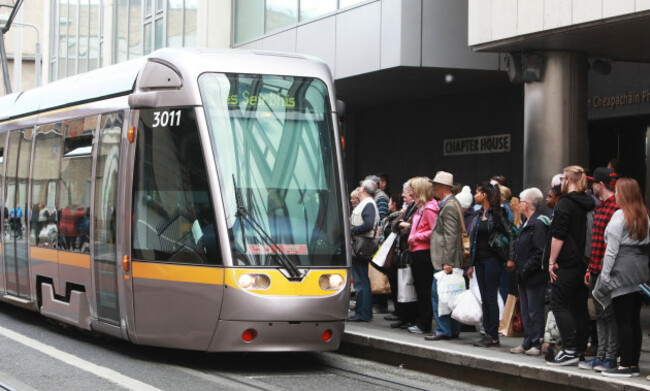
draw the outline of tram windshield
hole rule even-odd
[[[234,266],[267,266],[282,265],[285,259],[297,266],[345,266],[344,234],[330,105],[326,85],[318,79],[282,76],[207,73],[201,76],[199,82],[213,148],[216,157],[233,258]]]

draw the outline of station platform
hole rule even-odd
[[[405,329],[390,329],[391,321],[384,320],[385,314],[375,313],[372,322],[347,322],[341,350],[345,353],[371,358],[381,356],[383,361],[411,369],[420,370],[462,380],[464,378],[471,382],[500,389],[511,389],[572,390],[579,389],[603,391],[608,390],[630,391],[635,390],[650,390],[650,382],[645,377],[650,374],[650,306],[643,306],[641,315],[643,331],[643,343],[640,364],[641,376],[630,378],[614,378],[606,377],[595,371],[581,369],[577,366],[555,367],[546,365],[543,356],[528,356],[520,354],[512,354],[509,350],[521,344],[522,337],[500,337],[500,347],[486,348],[474,347],[473,343],[482,337],[477,331],[461,332],[459,339],[442,341],[425,341],[424,335],[410,333]]]

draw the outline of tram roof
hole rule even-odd
[[[224,72],[257,73],[268,73],[294,75],[313,75],[316,70],[329,72],[325,63],[311,56],[236,49],[161,49],[147,56],[76,75],[50,83],[44,86],[0,97],[0,121],[21,117],[43,111],[55,109],[100,99],[129,94],[134,91],[139,73],[150,59],[164,60],[180,69],[191,70],[191,74],[209,70]],[[305,63],[295,65],[295,59],[309,60],[315,67],[305,67]],[[265,56],[265,61],[260,59],[260,55]]]

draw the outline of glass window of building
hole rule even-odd
[[[278,29],[296,24],[297,20],[298,0],[266,0],[265,7],[265,32],[267,33]]]
[[[337,2],[336,0],[300,0],[300,21],[305,21],[313,19],[326,14],[334,12],[336,10]]]
[[[115,7],[116,18],[115,27],[115,34],[116,38],[114,48],[116,63],[142,56],[164,47],[192,47],[196,45],[196,16],[197,0],[118,0]]]
[[[102,39],[101,28],[101,0],[54,0],[53,3],[51,48],[53,48],[50,60],[50,80],[58,79],[95,69],[101,65],[101,45]]]
[[[244,42],[263,35],[264,33],[264,5],[262,1],[254,0],[235,0],[234,7],[235,5],[234,38],[234,42],[239,43]]]
[[[233,40],[234,44],[241,44],[284,29],[295,27],[301,22],[305,22],[334,13],[338,10],[349,8],[356,5],[369,2],[371,0],[232,0],[234,8],[234,21]]]
[[[166,33],[167,39],[167,47],[196,47],[197,0],[168,0]]]

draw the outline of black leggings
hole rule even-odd
[[[412,262],[411,267],[414,279],[414,285],[416,290],[418,307],[418,314],[416,324],[423,332],[430,332],[432,327],[433,309],[432,307],[431,292],[433,280],[433,268],[430,256],[430,249],[412,252]]]
[[[641,295],[637,292],[631,293],[616,297],[612,299],[613,310],[618,332],[620,357],[620,366],[625,367],[638,366],[642,341],[642,332],[640,324],[640,315]]]

